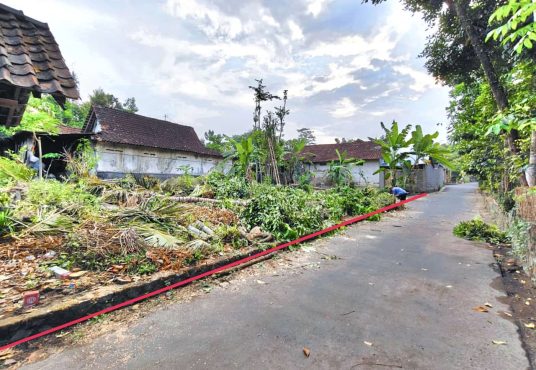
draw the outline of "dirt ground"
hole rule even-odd
[[[194,301],[199,297],[210,293],[216,289],[223,289],[233,291],[239,290],[243,284],[257,276],[269,274],[275,276],[299,274],[306,270],[314,270],[320,268],[320,261],[337,259],[337,256],[325,255],[312,246],[305,244],[303,247],[281,252],[271,258],[255,264],[244,269],[238,269],[218,275],[166,293],[155,298],[146,300],[122,310],[112,312],[95,318],[74,327],[39,339],[0,353],[0,368],[9,368],[16,369],[23,365],[43,360],[53,354],[66,348],[92,342],[97,338],[107,333],[121,331],[125,326],[169,305]],[[263,284],[263,280],[257,280],[257,284]],[[319,241],[324,244],[329,238]]]

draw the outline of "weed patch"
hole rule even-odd
[[[488,224],[478,218],[470,221],[463,221],[454,227],[453,232],[456,236],[469,240],[484,241],[491,244],[500,244],[509,243],[509,239],[506,233],[499,230],[497,226]]]

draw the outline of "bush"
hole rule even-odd
[[[468,221],[463,221],[454,227],[453,232],[456,236],[469,240],[484,241],[491,244],[509,243],[509,239],[505,233],[499,230],[497,226],[488,224],[479,219],[475,219]]]
[[[322,228],[322,208],[320,204],[310,197],[308,193],[300,189],[296,189],[285,187],[277,187],[265,184],[253,185],[253,191],[252,198],[241,214],[241,219],[250,227],[259,226],[265,231],[272,233],[278,241],[291,240],[300,236],[313,232]]]
[[[214,171],[209,173],[205,179],[205,183],[209,186],[216,196],[217,199],[225,199],[229,198],[240,199],[249,198],[251,195],[251,188],[245,178],[236,176],[226,177],[223,173]]]
[[[88,192],[81,184],[65,183],[54,180],[37,180],[28,183],[28,192],[26,201],[34,206],[40,206],[55,207],[59,209],[70,209],[71,212],[88,214],[96,209],[99,203],[98,198]]]
[[[344,216],[352,216],[364,214],[375,210],[381,206],[385,205],[386,197],[376,189],[368,188],[363,189],[348,187],[323,191],[308,192],[298,188],[282,187],[277,187],[265,184],[252,185],[252,198],[241,214],[241,218],[249,227],[260,226],[264,230],[270,232],[279,240],[290,240],[319,230],[323,228],[341,221]],[[370,219],[377,220],[381,216],[377,215]],[[389,195],[389,203],[392,203],[392,197]]]
[[[21,181],[25,182],[30,180],[33,176],[35,172],[19,161],[18,161],[4,157],[0,157],[0,186],[6,185],[12,181]]]

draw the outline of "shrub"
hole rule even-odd
[[[488,224],[479,219],[475,219],[468,221],[463,221],[454,227],[453,232],[456,236],[469,240],[484,241],[491,244],[509,243],[509,239],[505,233],[499,230],[497,226]]]
[[[72,212],[85,214],[90,213],[97,208],[99,203],[98,198],[91,194],[84,188],[82,184],[65,183],[54,180],[37,180],[29,183],[26,201],[34,206],[40,206],[55,207],[59,209],[64,209],[69,208]],[[24,207],[24,203],[21,205]]]
[[[25,165],[19,161],[11,159],[4,157],[0,157],[0,186],[5,185],[12,181],[28,181],[34,176],[34,171],[30,169]]]
[[[206,184],[210,187],[218,199],[224,199],[231,198],[240,199],[249,198],[251,195],[251,188],[245,178],[237,176],[226,177],[223,173],[214,171],[209,173],[205,179]]]
[[[308,193],[300,189],[296,189],[285,187],[277,187],[264,184],[253,185],[253,197],[241,213],[241,218],[249,227],[260,226],[265,231],[272,233],[277,240],[290,240],[295,238],[315,231],[321,228],[323,224],[322,209],[321,205],[309,196]]]

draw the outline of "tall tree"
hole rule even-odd
[[[270,101],[275,99],[279,100],[281,98],[276,95],[274,95],[267,91],[265,85],[263,85],[263,79],[256,79],[257,86],[250,86],[248,87],[254,91],[254,100],[255,104],[254,115],[254,130],[260,129],[261,123],[261,114],[262,112],[261,107],[262,103],[266,101]]]
[[[497,21],[500,25],[488,33],[486,40],[492,38],[495,40],[500,39],[503,45],[509,44],[513,45],[513,50],[519,54],[523,53],[524,51],[528,52],[531,60],[535,62],[536,58],[535,48],[533,48],[533,42],[536,42],[536,2],[532,0],[509,0],[507,3],[497,8],[495,12],[489,17],[490,25]],[[531,108],[529,104],[527,109],[522,109],[521,115],[517,114],[515,108],[511,117],[509,130],[517,129],[525,125],[530,128],[531,132],[529,163],[525,173],[527,184],[530,186],[536,186],[536,118],[533,113],[530,117],[523,117]],[[530,94],[534,94],[534,83],[526,87],[530,90]],[[525,104],[529,99],[522,100]]]
[[[134,97],[129,98],[123,103],[116,97],[112,93],[107,93],[101,88],[96,88],[89,97],[89,104],[108,108],[112,108],[127,111],[133,113],[137,112],[138,110],[135,99]]]
[[[309,128],[301,128],[297,130],[299,139],[303,139],[305,141],[306,145],[314,145],[316,142],[316,138],[313,130]]]

